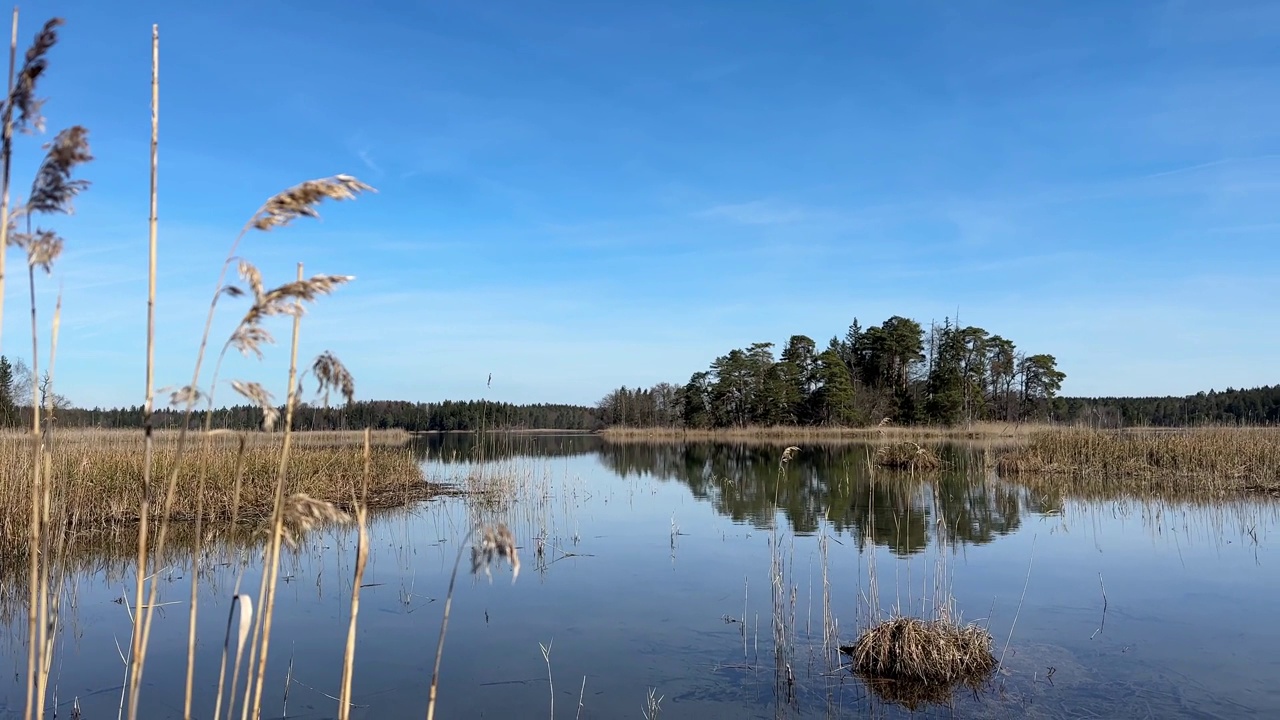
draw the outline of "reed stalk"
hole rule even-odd
[[[13,111],[14,79],[16,68],[16,53],[18,34],[19,9],[16,5],[13,10],[6,100],[3,106],[3,115],[0,119],[0,195],[0,333],[2,333],[4,308],[6,259],[9,242],[10,188],[13,125]]]
[[[43,506],[40,413],[37,310],[34,277],[35,264],[28,262],[28,272],[31,326],[32,366],[32,414],[31,439],[32,453],[31,536],[28,550],[31,586],[31,603],[28,610],[29,633],[28,638],[28,685],[27,718],[38,720],[43,717],[43,704],[38,702],[40,655],[44,630],[43,616],[44,594],[41,584],[41,551]]]
[[[364,468],[361,497],[356,509],[356,518],[359,535],[357,557],[353,583],[348,633],[344,656],[339,711],[339,720],[349,720],[352,701],[352,683],[354,671],[354,664],[359,597],[368,555],[367,512],[366,499],[371,463],[371,430],[366,427],[364,449]]]
[[[147,566],[148,538],[154,455],[153,419],[154,399],[155,300],[156,296],[158,204],[157,197],[158,163],[158,78],[159,42],[158,25],[152,24],[152,70],[150,184],[149,245],[145,393],[143,425],[144,441],[142,495],[139,505],[138,550],[135,586],[135,605],[138,613],[142,611],[145,571]],[[131,718],[136,711],[135,697],[138,685],[133,682],[136,676],[140,682],[144,659],[142,625],[135,615],[131,640],[129,679]]]
[[[254,719],[259,718],[269,646],[283,532],[283,503],[292,436],[293,417],[297,398],[297,361],[302,309],[301,300],[297,300],[293,321],[285,420],[283,431],[284,437],[277,477],[275,500],[272,519],[272,531],[268,553],[268,567],[264,568],[263,583],[263,593],[260,599],[260,614],[262,618],[262,630],[259,639],[260,646],[256,678],[254,682],[252,709]],[[297,263],[297,282],[303,282],[303,263]]]
[[[40,524],[41,542],[39,552],[41,556],[39,624],[40,661],[36,681],[36,717],[42,717],[52,665],[53,643],[56,631],[60,594],[57,590],[50,592],[52,565],[62,558],[67,532],[58,532],[58,548],[51,553],[49,545],[52,534],[49,530],[52,499],[52,465],[47,436],[41,433],[36,435],[36,442],[42,482],[42,502]],[[53,418],[53,382],[61,313],[61,294],[59,294],[52,322],[49,368],[44,386],[47,417]],[[61,582],[52,585],[60,588]]]

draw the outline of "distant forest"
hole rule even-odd
[[[1010,340],[981,328],[953,324],[949,319],[926,328],[915,320],[895,315],[880,325],[863,328],[856,318],[842,337],[832,337],[823,350],[807,335],[792,335],[776,358],[771,342],[759,342],[716,358],[705,371],[696,372],[682,387],[663,384],[639,392],[620,387],[597,404],[603,421],[608,425],[657,424],[701,429],[755,426],[866,426],[888,421],[899,425],[928,424],[952,425],[989,420],[1014,422],[1052,417],[1054,401],[1065,377],[1052,354],[1025,354]]]
[[[1280,424],[1280,386],[1201,392],[1191,396],[1075,398],[1058,396],[1065,377],[1053,355],[1023,353],[1008,339],[976,327],[962,327],[947,320],[926,329],[917,321],[895,315],[880,325],[863,328],[856,318],[843,337],[832,337],[823,351],[806,335],[793,335],[775,359],[773,343],[761,342],[723,354],[681,386],[663,382],[646,389],[621,387],[602,398],[596,406],[602,424],[614,427],[664,426],[699,429],[753,426],[868,426],[887,421],[900,425],[929,424],[955,426],[979,421],[1046,422],[1104,427],[1147,426],[1167,427],[1212,424]]]
[[[1059,397],[1064,376],[1052,355],[1020,353],[1012,342],[978,328],[959,328],[946,321],[926,330],[917,322],[895,316],[881,325],[863,329],[855,319],[844,338],[832,338],[821,353],[809,337],[793,335],[775,360],[771,343],[758,343],[724,354],[681,386],[663,382],[648,388],[618,388],[591,407],[568,404],[515,404],[482,400],[423,403],[388,400],[358,401],[342,407],[323,407],[304,403],[296,410],[294,427],[299,430],[402,429],[412,432],[555,429],[589,431],[610,427],[665,427],[710,428],[755,425],[874,425],[886,418],[896,424],[964,424],[971,421],[1044,421],[1109,428],[1132,426],[1172,427],[1211,424],[1280,425],[1280,385],[1202,392],[1186,397]],[[0,426],[23,427],[29,423],[33,380],[23,361],[0,356]],[[52,396],[59,427],[142,428],[142,406],[106,409],[77,407],[66,397]],[[242,405],[214,409],[212,427],[245,430],[259,427],[263,415],[257,406]],[[157,428],[179,428],[183,412],[160,407],[153,421]],[[45,403],[47,381],[35,388]],[[195,413],[193,424],[203,423],[203,413]]]

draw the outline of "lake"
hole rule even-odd
[[[442,497],[375,516],[360,608],[353,718],[423,717],[450,572],[472,525],[506,523],[516,536],[522,565],[515,583],[505,563],[475,577],[464,555],[459,571],[441,671],[437,718],[643,718],[651,691],[663,718],[1018,717],[1248,718],[1280,715],[1280,625],[1273,599],[1280,594],[1280,503],[1265,497],[1219,499],[1092,497],[1027,489],[987,471],[981,449],[944,447],[945,470],[920,476],[871,468],[866,445],[808,445],[782,465],[782,447],[717,443],[607,443],[593,436],[548,434],[476,440],[466,435],[415,440],[429,478],[463,484],[474,474],[507,489],[502,495]],[[269,661],[264,718],[332,718],[336,712],[356,547],[353,527],[317,529],[283,559]],[[86,720],[117,717],[131,625],[123,595],[132,598],[134,538],[129,535],[84,549],[73,559],[50,691],[65,718],[77,702]],[[869,623],[894,612],[930,617],[944,601],[961,617],[989,629],[1001,667],[982,690],[960,689],[945,703],[905,708],[852,674],[837,646],[851,644]],[[212,716],[221,650],[241,558],[249,558],[242,586],[256,594],[261,560],[253,537],[215,533],[202,544],[195,718]],[[162,581],[146,673],[141,718],[181,718],[185,674],[190,562],[176,556]],[[11,592],[0,608],[9,628],[3,656],[11,671],[0,688],[0,718],[22,717],[27,624]]]

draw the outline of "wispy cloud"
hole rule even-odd
[[[368,169],[378,175],[382,174],[382,170],[379,166],[373,159],[367,150],[361,150],[357,152],[357,156],[366,167]]]
[[[730,222],[745,225],[787,225],[802,222],[811,217],[809,212],[800,207],[772,200],[756,200],[742,203],[717,205],[699,212],[700,216],[725,219]]]

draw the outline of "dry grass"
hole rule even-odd
[[[80,530],[90,532],[138,522],[144,459],[142,437],[115,435],[109,441],[69,442],[64,434],[52,445],[52,481],[54,494],[65,499],[64,511],[75,516]],[[206,523],[231,520],[258,521],[271,514],[281,446],[280,442],[260,435],[240,454],[236,445],[220,440],[207,449],[189,449],[178,476],[177,493],[184,501],[173,508],[172,520],[194,521],[197,506],[202,506]],[[327,445],[302,443],[292,449],[286,484],[290,493],[304,493],[313,499],[349,509],[362,486],[364,457],[359,445]],[[0,554],[19,552],[26,539],[31,456],[30,439],[4,435],[0,440],[0,472],[11,479],[0,498]],[[426,482],[418,462],[407,448],[376,446],[370,450],[371,476],[367,502],[373,509],[394,507],[435,494],[439,488]],[[163,440],[157,443],[154,454],[155,470],[162,475],[172,471],[177,443]],[[199,468],[204,464],[209,479],[200,487]]]
[[[872,681],[910,684],[916,687],[900,686],[892,689],[904,692],[928,693],[944,687],[947,693],[958,684],[979,685],[989,677],[997,664],[992,648],[992,638],[987,630],[976,624],[959,625],[945,619],[925,620],[908,617],[896,617],[872,626],[860,636],[855,645],[840,649],[851,656],[854,672]]]
[[[902,441],[880,447],[874,453],[872,462],[879,467],[913,471],[926,471],[937,470],[942,467],[942,462],[934,452],[929,448],[910,441]]]
[[[58,444],[110,444],[125,443],[141,447],[141,440],[138,429],[88,428],[72,428],[57,431],[56,440]],[[345,446],[360,447],[364,441],[364,431],[294,431],[292,442],[294,447],[304,446],[325,447]],[[209,439],[210,443],[216,446],[235,447],[240,437],[244,437],[248,446],[270,446],[278,449],[281,441],[281,433],[247,432],[242,434],[216,429]],[[408,444],[413,435],[401,429],[371,430],[371,442],[373,446],[400,446]],[[172,429],[155,429],[152,434],[156,444],[176,442],[180,431]],[[9,430],[0,430],[0,442],[7,440],[14,441],[29,437],[26,433]]]
[[[1143,492],[1178,490],[1214,493],[1247,491],[1280,492],[1280,428],[1221,428],[1215,427],[1172,431],[1139,430],[1109,431],[1082,429],[1067,429],[1034,435],[1023,445],[1002,455],[997,462],[997,469],[1003,474],[1021,479],[1055,477],[1082,488],[1097,485]]]

